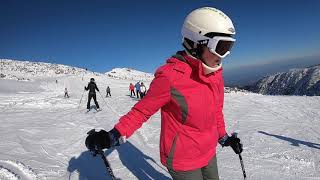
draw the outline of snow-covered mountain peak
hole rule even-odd
[[[320,96],[320,65],[316,65],[307,68],[297,69],[291,69],[287,72],[276,73],[272,75],[265,77],[261,79],[254,85],[249,89],[255,92],[263,94],[278,95],[299,95]]]
[[[138,81],[150,81],[154,78],[153,74],[147,73],[140,71],[129,68],[115,68],[110,71],[105,73],[107,76],[119,79],[137,80]]]

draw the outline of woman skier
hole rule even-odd
[[[230,136],[226,133],[223,113],[224,95],[224,83],[222,75],[222,59],[229,55],[234,41],[235,30],[231,20],[228,16],[218,9],[210,7],[204,7],[192,11],[185,19],[182,29],[183,43],[184,51],[180,51],[167,60],[166,64],[157,69],[155,77],[151,83],[147,94],[142,100],[135,104],[133,108],[125,115],[121,117],[118,123],[108,132],[103,130],[89,134],[86,140],[86,146],[90,149],[94,149],[95,147],[106,148],[117,146],[124,142],[124,139],[128,138],[150,118],[156,112],[161,108],[161,119],[160,152],[161,163],[166,166],[170,174],[174,180],[206,180],[219,179],[218,172],[216,150],[218,142],[223,146],[231,146],[234,152],[238,154],[242,152],[242,146],[239,139],[235,136]]]

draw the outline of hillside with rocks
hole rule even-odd
[[[316,96],[320,96],[320,65],[316,65],[311,67],[299,69],[292,69],[287,72],[276,73],[272,75],[264,77],[248,88],[250,90],[254,92],[262,94],[275,95],[299,95]]]

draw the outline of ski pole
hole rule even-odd
[[[246,174],[243,161],[241,154],[242,153],[237,154],[239,155],[240,162],[243,174],[244,180],[246,180]],[[231,134],[233,135],[231,136],[235,136],[233,137],[237,138],[237,133],[235,132]]]
[[[242,157],[240,152],[239,157],[241,166],[243,174],[244,179],[246,179],[246,174],[243,162]]]
[[[100,92],[101,91],[98,91],[104,103],[107,107],[113,111],[113,113],[119,117],[121,116],[119,113],[110,106],[109,105],[104,99]]]
[[[86,133],[89,135],[88,137],[87,137],[85,142],[86,146],[90,152],[92,152],[93,157],[94,157],[98,154],[100,154],[102,159],[103,159],[104,163],[109,174],[112,180],[116,180],[116,179],[114,175],[110,165],[107,159],[104,154],[103,150],[102,149],[99,145],[89,146],[88,142],[87,144],[88,139],[90,139],[90,136],[97,132],[93,129]]]
[[[101,91],[98,91],[101,97],[105,104],[106,105],[107,105],[101,93],[99,92]]]
[[[103,160],[107,170],[112,179],[112,180],[116,180],[116,179],[111,168],[109,163],[106,157],[105,156],[103,150],[102,152],[102,148],[101,150],[99,147],[98,152],[101,156],[101,157]]]

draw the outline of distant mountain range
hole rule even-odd
[[[314,55],[298,57],[271,60],[255,64],[232,65],[232,63],[228,64],[231,66],[224,66],[224,70],[225,86],[242,86],[251,85],[256,82],[260,79],[264,77],[275,73],[282,72],[286,72],[294,68],[303,68],[313,66],[319,64],[320,60],[320,54],[318,55]]]
[[[299,95],[316,96],[320,96],[320,65],[316,65],[311,67],[298,69],[292,69],[287,72],[276,73],[272,75],[267,76],[261,79],[254,84],[246,87],[249,90],[258,93],[262,94],[277,95]]]
[[[45,77],[56,77],[66,75],[74,75],[82,76],[85,74],[92,73],[99,76],[106,76],[106,78],[120,79],[138,81],[150,81],[154,78],[153,74],[147,73],[129,68],[115,68],[108,72],[104,73],[99,73],[88,71],[86,69],[57,64],[38,62],[20,61],[4,59],[0,59],[0,79],[10,79],[27,81],[38,78]],[[299,69],[292,69],[287,72],[276,73],[272,75],[263,78],[251,85],[246,86],[245,89],[256,93],[274,95],[297,95],[320,96],[320,65]],[[240,89],[234,88],[226,88],[225,93],[234,92],[245,92]]]

